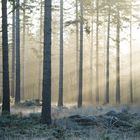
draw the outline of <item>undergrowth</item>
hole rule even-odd
[[[47,125],[41,124],[40,117],[40,113],[31,113],[27,116],[23,115],[21,112],[17,114],[11,115],[0,116],[0,140],[29,140],[48,140],[95,140],[124,140],[129,140],[134,139],[139,140],[140,136],[140,120],[133,120],[135,119],[129,117],[131,123],[131,120],[134,121],[134,129],[131,131],[126,132],[122,132],[117,130],[111,130],[111,131],[101,127],[97,126],[92,127],[80,126],[73,124],[69,121],[68,117],[67,117],[69,113],[66,113],[64,109],[60,111],[58,110],[53,118],[53,122],[51,126],[48,127]],[[74,109],[68,109],[70,113],[75,112],[72,114],[81,114],[81,110],[74,112]],[[61,111],[62,115],[57,114]],[[123,116],[123,119],[126,119],[125,116]],[[82,114],[86,114],[85,112]],[[55,116],[59,116],[58,118]],[[139,118],[140,118],[140,117],[136,117]]]

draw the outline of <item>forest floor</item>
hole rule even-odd
[[[94,107],[92,106],[83,107],[78,109],[77,107],[73,106],[69,106],[61,108],[54,106],[52,108],[52,125],[49,127],[40,123],[40,118],[41,106],[37,105],[30,101],[26,101],[18,106],[12,106],[11,111],[12,115],[4,117],[0,115],[0,140],[140,140],[140,105],[130,105],[132,106],[127,105],[111,106],[112,105]]]

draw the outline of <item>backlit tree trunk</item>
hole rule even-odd
[[[78,18],[79,20],[78,15],[78,0],[76,0],[76,22],[77,20],[76,25],[76,64],[75,62],[76,66],[76,93],[78,94],[79,89],[78,88],[78,83],[79,83],[78,79],[79,75],[78,76],[79,70],[78,66],[79,64],[79,58],[78,60],[79,54],[79,25]]]
[[[42,110],[41,117],[42,123],[49,125],[51,124],[51,43],[52,45],[51,39],[52,31],[51,33],[52,17],[52,10],[51,12],[52,5],[52,1],[50,0],[45,0],[45,4],[44,17],[44,52],[43,59],[44,57],[43,62],[43,80],[42,97]]]
[[[82,101],[83,87],[83,0],[80,0],[80,47],[79,62],[79,88],[78,103],[78,107],[82,107]]]
[[[58,102],[58,106],[63,106],[63,0],[60,0],[60,56],[59,60],[60,58],[59,62],[60,60],[59,65],[59,93]]]
[[[130,18],[130,103],[133,103],[133,84],[132,80],[133,82],[132,73],[132,5],[131,3],[131,7],[130,11],[131,9]]]
[[[92,103],[93,99],[93,33],[94,35],[93,31],[94,33],[93,28],[94,24],[93,26],[94,21],[93,16],[93,9],[92,11],[92,15],[91,28],[91,40],[90,53],[90,100]],[[93,4],[93,6],[94,6],[94,5]]]
[[[23,28],[22,41],[22,97],[24,100],[24,83],[25,79],[24,81],[25,69],[25,38],[26,24],[26,0],[24,0],[23,14]]]
[[[13,1],[13,11],[12,15],[13,13],[12,18],[12,74],[11,89],[11,96],[14,97],[15,95],[15,1]]]
[[[15,98],[15,104],[18,104],[20,101],[20,96],[21,98],[20,91],[20,14],[19,10],[20,2],[19,0],[16,0],[16,91],[15,95],[16,93]]]
[[[7,0],[2,0],[2,52],[3,58],[2,56],[3,66],[3,95],[2,110],[2,114],[4,115],[6,113],[10,114],[10,96],[9,81],[9,68],[8,53],[8,31],[7,27],[8,29],[7,22]]]
[[[105,104],[109,103],[109,57],[110,53],[109,55],[110,40],[110,9],[111,11],[110,7],[111,9],[110,5],[109,3],[108,16],[108,20],[107,35],[107,47],[106,58],[107,56],[106,63],[106,84],[105,82],[106,86],[105,89],[106,87],[105,92]]]
[[[99,69],[98,63],[99,65],[99,41],[98,43],[99,37],[99,0],[96,0],[96,103],[99,103],[99,70],[98,67]]]
[[[117,30],[116,45],[117,45],[116,48],[117,46],[116,51],[116,58],[117,56],[116,61],[116,103],[120,103],[120,12],[118,8],[117,10]]]

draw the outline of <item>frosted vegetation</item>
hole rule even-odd
[[[40,116],[41,108],[40,104],[36,101],[26,101],[22,103],[17,107],[13,105],[11,109],[13,115],[4,117],[0,116],[0,138],[8,140],[21,140],[19,139],[26,140],[30,139],[37,140],[55,140],[57,139],[68,140],[115,140],[119,139],[126,140],[139,140],[140,136],[140,113],[138,105],[131,106],[127,105],[111,106],[112,105],[105,106],[93,107],[87,106],[89,107],[78,108],[72,105],[67,107],[59,108],[55,106],[52,107],[52,116],[53,120],[52,125],[48,127],[48,126],[40,123]]]

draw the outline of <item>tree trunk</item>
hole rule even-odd
[[[130,103],[133,103],[133,84],[132,79],[133,81],[132,70],[132,10],[131,8],[130,22]],[[132,9],[132,4],[131,7]]]
[[[26,6],[26,0],[24,0],[24,4],[23,13],[23,34],[22,38],[23,36],[22,41],[22,64],[23,62],[22,66],[23,64],[22,73],[22,97],[24,100],[24,76],[25,62],[25,38],[26,24],[26,9],[25,4]]]
[[[43,64],[43,80],[42,97],[42,113],[41,115],[42,123],[49,125],[51,124],[51,42],[52,44],[51,39],[51,28],[52,20],[51,22],[52,16],[52,10],[51,12],[52,5],[52,1],[50,0],[45,0],[45,4],[44,17],[44,53],[43,57],[44,55]]]
[[[83,0],[81,0],[80,3],[80,47],[79,62],[79,88],[78,103],[78,107],[82,107],[82,99],[83,85]]]
[[[76,0],[76,22],[77,20],[76,25],[76,64],[75,62],[76,66],[76,92],[77,94],[79,90],[78,89],[78,79],[79,75],[78,77],[79,69],[78,67],[79,63],[79,59],[78,61],[79,53],[79,29],[78,16],[78,0]]]
[[[58,106],[63,106],[63,0],[60,0],[60,60],[59,64],[60,62],[59,69],[59,93],[58,102]]]
[[[118,8],[117,13],[117,32],[116,45],[117,43],[116,54],[117,58],[116,59],[116,103],[120,103],[120,12]]]
[[[12,74],[11,89],[11,96],[14,97],[15,95],[15,1],[13,1],[13,8],[12,23]]]
[[[92,15],[91,28],[91,42],[90,55],[90,100],[92,103],[93,99],[93,21],[94,23],[93,18],[93,13]],[[92,12],[93,12],[93,11],[92,10]]]
[[[99,52],[98,53],[99,49],[98,51],[99,48],[99,44],[98,40],[99,36],[99,0],[96,0],[96,102],[99,103],[99,71],[98,67],[99,61],[99,54],[98,56]]]
[[[110,40],[110,9],[111,11],[110,7],[111,8],[109,3],[108,16],[108,20],[107,35],[107,47],[106,58],[107,56],[106,63],[106,85],[105,89],[106,87],[105,94],[105,104],[109,103],[109,57],[110,53],[109,55]]]
[[[8,29],[7,22],[7,0],[2,0],[2,45],[3,61],[2,59],[3,63],[3,95],[2,110],[2,114],[4,115],[6,113],[10,114],[10,96],[9,81],[9,68],[8,53],[8,31],[7,27]]]
[[[18,104],[20,101],[20,20],[19,15],[20,17],[19,6],[19,0],[16,0],[16,8],[17,6],[16,13],[16,91],[15,100],[15,104]]]

